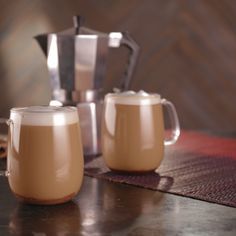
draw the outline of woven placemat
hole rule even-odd
[[[134,175],[114,173],[107,168],[104,163],[102,157],[87,157],[85,165],[85,175],[98,178],[104,179],[115,182],[128,184],[145,188],[155,190],[171,193],[219,204],[236,207],[236,139],[228,138],[218,137],[196,132],[182,131],[180,138],[176,144],[171,146],[166,147],[165,153],[165,157],[160,167],[153,173]]]

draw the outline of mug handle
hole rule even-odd
[[[171,127],[172,127],[170,138],[164,140],[164,144],[167,145],[171,145],[175,143],[177,141],[180,134],[180,128],[179,121],[175,107],[171,102],[165,99],[161,99],[161,104],[164,105],[167,109],[168,114],[170,118]]]
[[[10,119],[0,118],[0,124],[5,124],[9,126],[9,127],[13,127],[10,125],[13,124],[12,120]],[[7,176],[5,177],[9,176],[9,172],[6,170],[0,170],[0,176]],[[11,130],[10,131],[12,134]],[[12,135],[11,136],[12,138]]]

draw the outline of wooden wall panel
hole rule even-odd
[[[34,35],[45,32],[59,31],[72,25],[72,15],[79,14],[85,16],[87,25],[92,28],[106,32],[128,30],[141,47],[141,52],[138,65],[130,88],[137,90],[142,89],[153,92],[158,92],[175,103],[180,119],[182,127],[190,129],[236,130],[236,108],[234,104],[236,100],[236,17],[236,2],[232,0],[217,1],[213,0],[131,0],[127,1],[123,0],[110,1],[102,0],[97,1],[91,0],[84,1],[80,0],[72,0],[68,1],[58,0],[45,1],[37,0],[6,1],[0,0],[0,116],[8,116],[10,107],[45,104],[50,100],[50,92],[46,62],[37,44],[33,39]],[[108,73],[104,87],[108,91],[114,86],[118,86],[126,60],[126,50],[111,50]]]

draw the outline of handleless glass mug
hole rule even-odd
[[[103,117],[102,120],[102,148],[103,158],[106,164],[111,170],[121,172],[132,172],[139,173],[153,171],[159,167],[164,155],[164,146],[174,144],[177,140],[180,134],[179,120],[174,105],[165,99],[162,99],[158,94],[122,93],[112,93],[105,96]],[[168,112],[172,126],[171,135],[168,140],[165,139],[164,131],[163,106],[165,106]]]
[[[79,191],[82,183],[84,162],[79,123],[77,109],[73,107],[61,107],[40,106],[36,107],[14,108],[10,112],[10,118],[5,122],[9,125],[8,140],[7,171],[0,171],[0,175],[7,175],[11,190],[18,198],[26,202],[34,204],[56,204],[65,202],[71,200]]]

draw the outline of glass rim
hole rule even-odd
[[[22,113],[33,114],[49,114],[62,113],[77,112],[77,108],[72,106],[55,106],[43,105],[39,105],[41,106],[37,106],[19,107],[15,107],[10,109],[10,112],[13,113],[24,114]]]
[[[105,103],[113,103],[127,105],[149,105],[160,104],[162,101],[161,95],[156,93],[150,93],[147,95],[140,95],[136,93],[135,94],[131,94],[113,93],[107,93],[105,97]]]

